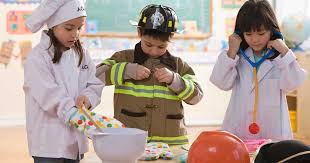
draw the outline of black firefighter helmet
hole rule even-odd
[[[140,17],[139,21],[138,26],[143,28],[144,29],[154,29],[166,33],[177,32],[178,20],[178,18],[175,11],[171,8],[166,6],[160,5],[151,4],[143,8],[140,13]]]
[[[309,163],[310,161],[310,146],[300,141],[296,140],[284,140],[275,143],[271,143],[263,145],[259,150],[259,151],[254,163]]]

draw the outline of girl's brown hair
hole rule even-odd
[[[247,0],[240,9],[237,15],[235,26],[235,31],[239,33],[242,39],[242,42],[240,46],[242,49],[246,49],[249,45],[246,42],[243,35],[244,32],[256,31],[260,31],[262,26],[264,29],[269,30],[273,33],[276,32],[280,32],[280,30],[277,19],[273,10],[271,6],[267,0]],[[270,39],[275,39],[272,35]]]
[[[50,49],[53,45],[54,49],[54,56],[52,60],[54,64],[57,63],[59,63],[62,56],[63,51],[64,47],[58,40],[55,35],[52,29],[49,29],[47,33],[48,36],[50,37],[51,43],[48,49]],[[79,38],[75,43],[73,47],[72,48],[78,53],[79,57],[78,67],[79,66],[80,66],[84,56],[84,52],[80,41]]]

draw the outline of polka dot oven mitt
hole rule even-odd
[[[169,160],[173,159],[174,157],[173,153],[171,152],[168,144],[160,142],[149,142],[151,143],[147,143],[145,151],[143,155],[139,160],[143,160],[148,161],[160,159]]]
[[[96,130],[96,128],[92,121],[88,119],[88,118],[83,112],[81,109],[77,109],[70,117],[69,122],[69,124],[73,126],[81,132],[82,132],[87,135],[92,131]],[[125,128],[125,126],[119,121],[113,118],[109,118],[105,116],[97,114],[97,113],[87,110],[88,113],[92,118],[97,125],[101,128]]]

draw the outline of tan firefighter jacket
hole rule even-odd
[[[182,101],[183,101],[189,104],[194,104],[199,102],[203,95],[200,87],[195,78],[195,75],[191,67],[180,59],[171,55],[167,52],[170,57],[175,63],[175,71],[168,65],[161,62],[161,59],[156,59],[142,56],[133,50],[125,50],[123,51],[117,52],[110,58],[103,61],[103,63],[97,66],[97,77],[106,83],[106,85],[115,85],[114,98],[114,116],[128,127],[137,128],[148,131],[149,136],[147,140],[155,142],[164,142],[170,144],[184,144],[188,143],[184,121],[184,111]],[[183,86],[177,93],[165,83],[158,82],[152,74],[147,79],[141,80],[125,79],[126,65],[141,60],[141,56],[145,61],[141,64],[152,71],[155,68],[160,68],[164,67],[168,68],[175,73],[174,78],[178,77]]]

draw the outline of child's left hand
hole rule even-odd
[[[279,39],[275,39],[277,40],[270,40],[267,45],[267,48],[272,49],[270,48],[274,48],[279,52],[280,52],[281,55],[282,53],[282,56],[286,54],[287,53],[289,49],[283,40]]]
[[[91,108],[91,104],[88,97],[84,95],[79,95],[76,100],[76,107],[78,108],[82,108],[83,104],[85,107],[86,108],[88,109]]]
[[[154,76],[159,82],[168,83],[166,84],[171,84],[173,80],[173,72],[166,68],[155,68]]]

